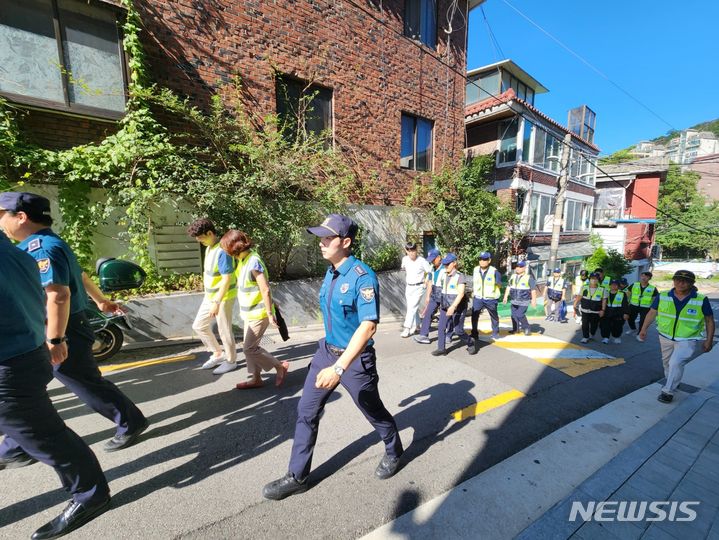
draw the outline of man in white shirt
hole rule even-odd
[[[416,333],[420,321],[418,312],[421,300],[425,292],[425,279],[427,274],[431,272],[432,268],[428,261],[424,258],[418,255],[416,243],[408,242],[405,246],[406,255],[402,258],[401,267],[405,272],[405,279],[406,283],[405,294],[407,309],[401,337],[406,338],[415,333]]]

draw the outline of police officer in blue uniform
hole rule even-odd
[[[446,270],[443,265],[441,253],[439,249],[433,248],[428,253],[427,260],[432,264],[433,268],[426,278],[426,290],[425,305],[420,314],[422,318],[422,323],[419,335],[412,337],[417,343],[426,344],[430,344],[429,334],[432,318],[434,314],[440,306],[442,293],[442,286]]]
[[[60,515],[34,533],[32,538],[37,540],[55,538],[78,528],[106,510],[110,502],[109,487],[95,455],[79,436],[66,426],[51,403],[45,386],[53,378],[45,331],[45,300],[35,260],[12,245],[4,234],[0,234],[0,327],[0,431],[21,445],[26,453],[22,462],[0,458],[0,470],[29,464],[40,461],[54,468],[66,490],[72,494],[72,501]]]
[[[466,344],[470,341],[464,330],[465,315],[467,307],[467,301],[465,294],[467,277],[458,271],[458,259],[454,253],[448,253],[441,261],[447,270],[442,286],[442,291],[438,330],[437,348],[430,353],[434,356],[442,356],[447,354],[446,346],[453,335]]]
[[[42,284],[46,293],[48,346],[55,377],[93,409],[117,425],[116,435],[105,444],[105,451],[114,451],[132,445],[148,426],[148,422],[140,410],[111,382],[103,378],[93,357],[92,348],[95,339],[85,314],[88,291],[101,310],[111,312],[119,309],[118,305],[104,297],[98,288],[81,269],[71,248],[49,228],[52,223],[49,200],[33,193],[8,192],[0,194],[0,227],[13,239],[20,242],[17,246],[36,260]],[[7,436],[0,446],[0,458],[22,460],[26,454],[21,444]]]
[[[312,359],[299,404],[293,445],[287,474],[265,486],[262,493],[265,498],[278,500],[307,490],[307,478],[310,472],[312,457],[323,409],[332,392],[341,384],[349,393],[356,405],[375,429],[385,444],[385,454],[375,470],[375,475],[382,480],[394,475],[398,469],[403,449],[395,421],[382,402],[378,390],[378,377],[375,352],[372,339],[379,321],[379,282],[373,270],[351,255],[351,247],[358,229],[357,225],[346,216],[331,213],[321,225],[306,230],[319,238],[322,255],[330,264],[320,290],[319,297],[326,335]]]

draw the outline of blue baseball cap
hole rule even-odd
[[[441,262],[446,265],[447,264],[457,261],[457,258],[455,254],[450,252],[445,255]]]
[[[38,218],[44,216],[50,216],[50,201],[44,197],[33,193],[25,192],[5,192],[0,194],[0,210],[15,212],[24,212],[31,218]]]
[[[307,228],[308,232],[321,238],[331,236],[348,237],[354,239],[358,230],[358,225],[352,219],[347,216],[336,214],[329,214],[326,218],[320,225]]]
[[[491,253],[487,251],[480,253],[479,258],[480,259],[485,259],[483,260],[491,259]]]
[[[619,284],[622,285],[628,285],[628,280],[626,278],[622,278],[619,280]]]
[[[437,257],[441,255],[441,253],[439,249],[434,248],[429,251],[427,255],[427,260],[432,261]]]
[[[599,274],[595,272],[589,274],[589,278],[599,279]]]
[[[613,284],[619,285],[620,283],[621,282],[617,279],[613,279],[611,280],[610,281],[610,285],[615,285]]]
[[[554,273],[561,273],[561,269],[562,268],[558,267],[553,270]]]
[[[527,264],[526,261],[522,260],[523,261],[519,261],[516,266],[519,267],[526,267]]]

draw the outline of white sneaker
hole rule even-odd
[[[615,344],[620,344],[622,343],[622,339],[620,338],[614,338],[613,341]]]
[[[581,318],[575,318],[575,322],[577,325],[581,325]]]
[[[638,334],[636,337],[636,340],[640,342],[644,342],[646,340],[642,339]]]
[[[223,361],[217,368],[213,370],[213,375],[219,375],[227,373],[236,370],[238,366],[237,366],[236,362]]]
[[[411,334],[412,333],[410,329],[408,328],[404,328],[400,336],[403,338],[408,338]]]
[[[589,338],[583,338],[579,341],[582,343],[587,343],[589,342]]]
[[[633,331],[635,330],[628,329],[630,330],[625,331],[625,335],[630,335],[635,332]]]
[[[603,338],[602,341],[603,344],[607,344],[609,343],[609,339],[607,338]]]
[[[213,356],[204,363],[201,368],[204,369],[212,369],[218,366],[223,362],[224,358],[223,356],[215,357]]]

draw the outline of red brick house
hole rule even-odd
[[[572,134],[572,149],[569,157],[570,167],[558,256],[564,271],[574,274],[593,250],[589,242],[595,193],[594,182],[594,158],[600,151],[593,143],[594,113],[586,107],[573,110],[569,120],[581,112],[580,122],[571,130],[541,112],[534,104],[536,96],[548,90],[510,59],[469,71],[465,116],[467,156],[495,153],[496,161],[492,189],[501,198],[512,202],[521,218],[511,250],[512,259],[527,258],[537,280],[544,280],[548,271],[549,249],[559,182],[560,164],[565,134]]]
[[[188,2],[173,0],[134,0],[144,26],[141,36],[153,81],[189,98],[199,107],[207,107],[211,96],[239,75],[249,109],[259,118],[291,106],[302,92],[314,92],[314,115],[306,128],[331,132],[333,144],[351,154],[361,180],[375,179],[374,204],[401,204],[417,171],[435,170],[462,157],[466,54],[466,13],[484,0],[392,0],[298,0],[293,2],[212,0]],[[113,131],[124,110],[128,75],[118,23],[124,16],[118,0],[36,0],[6,3],[0,13],[0,63],[3,67],[0,95],[30,111],[22,120],[22,128],[31,140],[47,148],[62,148],[99,140]],[[281,82],[286,95],[278,91]]]
[[[669,160],[653,157],[635,160],[629,164],[605,165],[601,166],[603,172],[598,172],[596,177],[597,195],[593,221],[594,232],[602,237],[605,247],[614,248],[630,260],[634,268],[630,281],[638,279],[641,272],[650,268],[655,255],[654,251],[656,226],[656,206],[658,201],[660,182],[666,180],[669,164]]]

